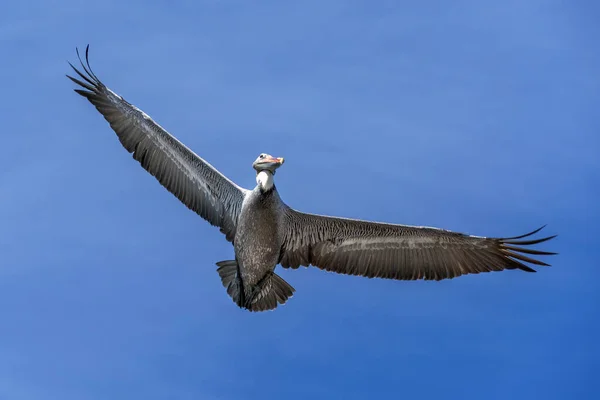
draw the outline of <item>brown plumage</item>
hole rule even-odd
[[[312,265],[324,270],[343,274],[401,280],[442,280],[466,274],[513,269],[536,272],[526,263],[543,266],[549,265],[530,256],[557,254],[526,247],[550,240],[553,236],[536,239],[527,239],[543,228],[512,238],[492,238],[473,236],[441,229],[374,222],[302,213],[287,206],[280,198],[273,180],[276,170],[284,163],[283,159],[261,154],[253,164],[257,177],[257,186],[252,190],[241,188],[185,146],[143,112],[106,87],[90,69],[87,47],[85,63],[80,59],[84,73],[71,66],[80,78],[68,77],[82,88],[74,90],[89,100],[108,122],[127,151],[168,190],[189,208],[220,230],[234,246],[235,260],[217,262],[218,272],[227,292],[238,306],[253,311],[271,310],[287,301],[296,290],[274,272],[277,263],[286,268]]]
[[[549,255],[556,254],[522,247],[550,240],[553,236],[532,240],[519,240],[539,232],[543,227],[524,235],[510,238],[490,238],[474,236],[435,228],[380,223],[315,215],[288,210],[286,214],[287,230],[280,264],[284,267],[295,268],[312,265],[325,270],[344,274],[402,280],[440,280],[471,273],[519,269],[529,272],[536,272],[522,262],[548,266],[543,262],[523,254]]]

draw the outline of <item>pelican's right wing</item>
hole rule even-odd
[[[79,58],[85,74],[71,66],[83,81],[79,80],[67,75],[71,80],[87,90],[75,89],[77,93],[87,98],[105,118],[117,135],[121,143],[134,158],[167,189],[188,207],[214,226],[218,226],[229,242],[234,240],[237,222],[246,190],[237,185],[185,146],[142,111],[122,98],[103,84],[90,69],[87,46],[85,63]]]

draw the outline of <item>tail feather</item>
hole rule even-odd
[[[288,299],[293,296],[295,289],[279,276],[273,272],[269,272],[258,284],[252,296],[247,303],[245,307],[251,311],[263,311],[275,309],[280,304],[285,304]]]
[[[236,260],[221,261],[216,263],[221,280],[229,295],[238,306],[255,312],[275,309],[280,304],[284,304],[294,293],[295,289],[279,276],[271,271],[266,274],[261,281],[260,280],[247,297],[240,273],[238,264]]]
[[[236,260],[226,260],[215,263],[219,267],[217,270],[221,278],[222,284],[226,289],[228,294],[239,307],[243,307],[246,301],[242,282],[240,277],[238,265]]]

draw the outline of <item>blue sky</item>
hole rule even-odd
[[[598,229],[600,55],[597,51],[599,7],[591,2],[517,1],[394,2],[347,1],[259,2],[207,1],[154,2],[105,0],[101,2],[65,1],[59,6],[40,1],[3,4],[0,15],[2,142],[0,173],[0,399],[139,399],[342,398],[587,399],[598,395],[594,371],[598,372]],[[316,269],[278,270],[297,290],[294,298],[274,312],[254,314],[237,309],[221,286],[214,262],[232,257],[233,250],[220,233],[182,205],[131,159],[96,109],[72,91],[67,61],[76,61],[75,47],[91,43],[90,62],[101,79],[243,187],[255,185],[251,161],[262,151],[287,158],[276,179],[285,202],[303,211],[439,227],[485,236],[514,236],[548,223],[545,233],[561,235],[541,248],[561,252],[535,275],[514,271],[467,276],[444,282],[398,282],[334,275]]]

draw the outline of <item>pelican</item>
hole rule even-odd
[[[555,237],[529,238],[544,227],[519,236],[503,238],[477,236],[436,228],[385,223],[304,213],[291,208],[280,199],[274,180],[275,173],[284,163],[284,159],[264,153],[259,155],[252,165],[256,173],[256,185],[252,190],[240,187],[179,141],[145,113],[103,84],[89,66],[89,44],[85,52],[85,63],[76,51],[83,72],[69,63],[80,79],[67,75],[79,87],[74,91],[91,102],[108,122],[123,146],[163,186],[189,208],[217,228],[234,247],[234,259],[215,263],[222,283],[233,302],[240,308],[255,312],[275,309],[280,304],[285,304],[296,290],[274,272],[277,265],[294,269],[311,266],[334,273],[398,280],[443,280],[467,274],[516,269],[529,272],[537,272],[525,263],[543,266],[550,265],[527,255],[550,255],[557,254],[525,247],[547,241]]]

